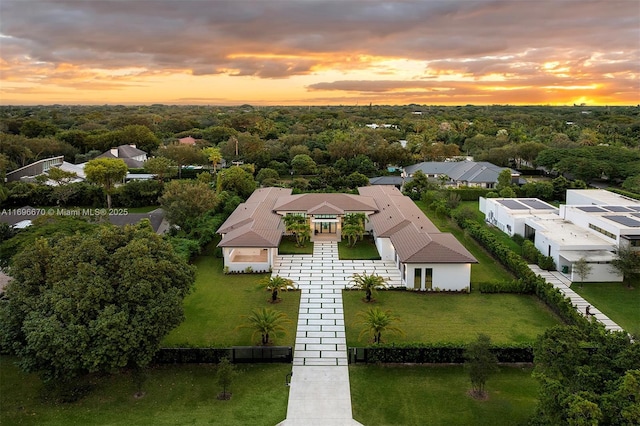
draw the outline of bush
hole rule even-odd
[[[541,254],[532,241],[528,240],[524,240],[522,244],[522,256],[530,263],[537,263],[539,255]]]
[[[556,270],[556,266],[554,261],[552,257],[550,256],[545,256],[541,254],[539,254],[537,263],[540,268],[544,270],[551,271]]]
[[[123,207],[141,207],[159,204],[158,199],[162,195],[163,185],[162,183],[156,180],[134,180],[119,188],[113,197],[113,205]]]
[[[355,353],[356,362],[363,359],[368,363],[432,363],[436,364],[447,363],[461,364],[465,362],[464,355],[467,345],[445,343],[441,344],[428,344],[414,343],[410,344],[379,345],[361,348],[349,348],[353,357]],[[533,346],[525,344],[519,345],[491,346],[491,352],[497,356],[499,362],[510,363],[533,363]]]

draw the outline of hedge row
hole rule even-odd
[[[380,363],[452,363],[459,364],[465,362],[464,356],[466,345],[450,344],[418,344],[384,345],[359,348],[349,348],[351,362]],[[533,363],[533,346],[523,344],[522,345],[492,346],[491,350],[497,357],[499,362],[508,363]]]
[[[178,364],[201,363],[219,363],[224,357],[235,363],[290,363],[292,360],[292,348],[284,346],[239,346],[230,348],[162,348],[157,351],[153,359],[153,363],[160,364]]]
[[[519,278],[513,282],[506,284],[504,292],[511,290],[520,293],[534,293],[554,312],[568,324],[584,327],[588,327],[590,322],[580,314],[566,297],[543,278],[535,274],[529,267],[526,261],[519,255],[512,251],[483,226],[476,222],[466,219],[462,219],[457,223],[463,228],[509,270]],[[491,284],[487,283],[484,286],[486,292],[497,292],[498,283]]]

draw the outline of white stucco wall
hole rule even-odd
[[[389,238],[376,238],[375,243],[382,260],[386,260],[395,261],[395,251],[394,247]]]
[[[432,289],[449,290],[456,291],[468,289],[470,285],[471,264],[406,264],[406,287],[411,289],[416,288],[414,283],[415,269],[422,268],[420,289],[425,290],[425,275],[424,268],[431,268],[433,272]]]
[[[589,263],[592,269],[590,274],[586,278],[584,281],[582,281],[581,277],[574,272],[572,267],[570,270],[569,278],[572,282],[623,282],[623,276],[616,272],[612,272],[610,264],[604,263]],[[560,261],[564,263],[568,262],[561,261]]]
[[[222,249],[224,262],[224,266],[228,268],[229,272],[244,272],[248,266],[252,268],[253,272],[264,272],[268,271],[272,268],[273,262],[277,254],[277,248],[269,248],[267,254],[267,260],[263,262],[256,261],[244,262],[231,261],[236,253],[236,250],[241,250],[243,255],[259,255],[263,249],[259,248],[237,248],[223,247]]]

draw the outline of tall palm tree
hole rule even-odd
[[[265,278],[260,281],[260,285],[270,291],[271,291],[271,302],[274,303],[278,300],[278,294],[279,290],[286,291],[289,289],[296,289],[293,281],[289,279],[277,275],[274,277],[270,276]]]
[[[376,291],[378,289],[382,289],[387,288],[387,278],[374,274],[368,275],[365,273],[362,274],[356,273],[353,274],[352,282],[354,287],[365,291],[366,302],[370,302],[372,300],[372,296]]]
[[[286,330],[284,324],[290,323],[290,321],[286,315],[282,312],[266,308],[263,308],[252,311],[251,315],[247,316],[247,323],[240,326],[246,328],[252,328],[254,331],[252,339],[259,333],[261,336],[261,344],[265,345],[269,344],[272,335],[280,337],[286,334]]]
[[[391,324],[399,319],[393,315],[390,310],[382,311],[379,307],[374,307],[365,312],[359,312],[357,315],[363,320],[359,323],[364,326],[358,338],[361,339],[363,335],[368,334],[373,338],[373,344],[381,343],[381,336],[383,332],[390,332],[404,335],[404,332],[399,328],[392,325]]]

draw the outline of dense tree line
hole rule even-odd
[[[421,161],[435,161],[462,154],[504,166],[523,167],[541,166],[585,180],[603,177],[621,182],[639,173],[638,148],[640,141],[640,110],[636,107],[543,107],[485,106],[439,107],[418,105],[353,107],[346,106],[302,107],[253,107],[249,105],[232,107],[146,105],[142,106],[57,106],[27,107],[9,106],[0,107],[0,152],[4,157],[4,168],[10,170],[52,155],[64,155],[69,162],[83,162],[112,147],[123,144],[134,144],[151,154],[165,155],[179,164],[205,162],[186,152],[167,152],[162,148],[174,144],[178,138],[190,136],[197,140],[196,148],[217,147],[226,161],[238,160],[254,164],[257,172],[265,168],[276,170],[282,178],[290,173],[321,172],[328,168],[344,173],[344,165],[336,162],[360,159],[348,168],[368,176],[383,173],[387,165],[405,165]],[[565,159],[574,154],[581,160],[573,163]],[[365,157],[371,163],[361,165]]]

